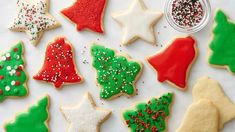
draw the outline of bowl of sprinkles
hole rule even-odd
[[[208,23],[210,19],[211,14],[211,9],[210,4],[208,0],[169,0],[166,2],[165,11],[166,19],[171,26],[178,31],[186,33],[194,33],[199,31],[205,27]]]

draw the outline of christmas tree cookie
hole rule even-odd
[[[60,25],[48,12],[48,8],[49,4],[48,5],[48,0],[17,0],[17,14],[14,19],[14,20],[10,25],[9,29],[15,31],[26,32],[30,39],[30,42],[34,45],[36,45],[38,42],[44,31],[50,29],[57,27]]]
[[[175,38],[171,44],[162,51],[154,55],[147,58],[148,63],[150,64],[153,69],[157,71],[158,77],[158,81],[162,82],[166,81],[173,85],[182,90],[186,88],[186,84],[187,76],[191,66],[193,63],[196,57],[197,53],[195,40],[192,37],[188,36],[190,37],[180,38]]]
[[[20,42],[14,46],[7,52],[6,52],[0,56],[0,102],[1,102],[7,97],[19,97],[26,96],[27,94],[27,89],[26,84],[27,78],[26,74],[24,70],[24,61],[22,57],[23,51],[23,44]]]
[[[38,103],[34,105],[29,108],[27,112],[22,113],[16,116],[15,120],[11,122],[6,123],[5,126],[5,131],[8,132],[48,132],[48,126],[47,122],[49,117],[48,111],[49,103],[49,97],[47,96],[45,96],[37,102]]]
[[[135,95],[136,91],[135,87],[135,83],[140,75],[142,69],[142,65],[138,62],[130,60],[127,56],[116,55],[116,52],[113,50],[99,45],[93,44],[90,51],[93,59],[92,64],[92,66],[96,69],[97,73],[97,82],[100,86],[101,87],[100,96],[102,99],[112,99],[121,95],[131,96]]]
[[[79,83],[83,80],[76,69],[75,64],[73,59],[73,55],[72,46],[68,43],[70,42],[66,41],[64,37],[59,37],[57,38],[47,46],[45,56],[44,63],[41,69],[33,78],[37,80],[40,80],[53,83],[56,88],[60,88],[63,84]]]
[[[214,66],[221,67],[227,67],[227,69],[233,73],[235,73],[235,30],[235,24],[228,20],[228,19],[224,13],[220,10],[218,10],[215,15],[215,23],[213,31],[213,37],[209,45],[210,51],[210,55],[208,61],[208,63]]]
[[[103,14],[106,2],[106,0],[76,0],[74,4],[69,7],[66,8],[61,11],[62,15],[66,17],[68,19],[73,23],[76,24],[76,28],[79,32],[80,31],[86,28],[98,33],[103,33],[103,29],[102,24]]]
[[[139,103],[136,105],[134,110],[127,110],[123,112],[123,117],[125,121],[125,123],[129,128],[131,132],[161,132],[165,131],[167,126],[166,124],[166,120],[170,113],[169,112],[169,108],[172,101],[172,98],[173,94],[171,93],[166,93],[168,94],[163,94],[161,97],[157,98],[153,98],[146,103]]]

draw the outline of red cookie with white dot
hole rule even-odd
[[[57,37],[54,41],[48,44],[45,55],[44,63],[40,71],[34,76],[32,77],[36,80],[39,80],[47,82],[53,83],[55,88],[59,88],[64,84],[81,83],[83,79],[82,78],[76,68],[73,58],[73,53],[71,44],[63,37]]]

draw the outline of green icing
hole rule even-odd
[[[216,23],[213,30],[213,38],[209,45],[209,46],[211,50],[211,54],[208,61],[209,63],[209,64],[221,66],[228,66],[229,70],[234,73],[235,73],[235,24],[227,20],[227,18],[225,14],[220,10],[219,9],[216,13],[215,18],[215,23]]]
[[[22,43],[18,42],[20,43],[17,44],[8,51],[0,56],[0,102],[4,100],[7,96],[16,96],[21,97],[26,95],[27,94],[26,83],[27,77],[23,69],[24,67],[24,62],[22,56],[23,49],[22,47]]]
[[[123,117],[125,121],[125,122],[132,132],[161,132],[165,130],[166,129],[166,125],[165,120],[168,115],[169,117],[169,108],[172,101],[172,97],[173,95],[172,93],[168,93],[163,95],[159,98],[153,98],[147,103],[141,103],[137,104],[135,110],[128,110],[123,113]]]
[[[115,55],[115,51],[95,44],[91,47],[91,54],[93,58],[93,62],[92,63],[93,67],[97,70],[97,81],[101,86],[101,88],[100,97],[104,99],[108,99],[114,96],[116,96],[122,93],[124,93],[128,95],[133,95],[135,92],[134,86],[133,86],[137,76],[140,72],[141,71],[141,67],[139,63],[132,61],[127,61],[126,57],[121,56],[117,56]]]
[[[14,122],[7,123],[5,126],[5,128],[6,132],[48,132],[48,128],[46,122],[48,119],[48,110],[47,110],[49,103],[49,101],[47,95],[40,100],[38,102],[36,105],[31,106],[27,112],[20,114],[17,116]]]

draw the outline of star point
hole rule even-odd
[[[125,45],[129,44],[133,42],[138,39],[142,39],[149,43],[155,43],[156,40],[154,34],[154,26],[161,17],[162,15],[162,13],[157,11],[152,11],[147,8],[143,1],[144,0],[135,0],[128,10],[118,13],[114,13],[112,16],[114,20],[122,26],[123,30],[123,36],[122,43]]]
[[[88,93],[86,93],[83,98],[79,105],[72,107],[61,107],[61,111],[68,122],[70,123],[68,131],[71,132],[76,132],[85,131],[94,132],[98,131],[99,127],[103,121],[104,122],[111,114],[111,111],[104,109],[96,107],[94,102],[90,94]]]

